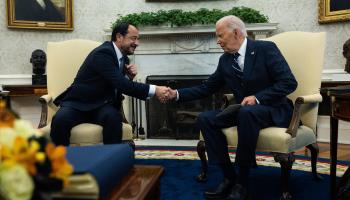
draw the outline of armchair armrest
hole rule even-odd
[[[318,103],[322,102],[322,97],[320,93],[315,93],[317,94],[307,95],[301,96],[297,98],[297,102],[299,98],[300,100],[298,101],[302,101],[305,105],[305,103]]]
[[[293,137],[295,137],[297,133],[297,130],[299,126],[301,113],[301,108],[302,104],[305,104],[318,103],[322,102],[322,97],[320,93],[316,93],[316,94],[309,95],[299,96],[295,101],[292,119],[286,132],[290,134]]]
[[[39,128],[41,128],[47,125],[48,109],[48,104],[52,101],[52,97],[51,96],[47,94],[48,95],[44,95],[39,98],[39,102],[41,105],[41,112],[40,121],[38,127]]]

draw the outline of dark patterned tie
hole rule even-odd
[[[118,61],[119,61],[119,70],[124,76],[125,74],[125,65],[124,67],[125,63],[125,56],[121,57]],[[115,98],[116,100],[119,99],[120,94],[119,94],[117,89],[115,89]]]
[[[243,72],[238,63],[238,57],[241,55],[237,52],[233,54],[233,62],[232,66],[234,70],[235,74],[238,77],[236,78],[242,79],[243,77]]]
[[[119,68],[122,73],[125,63],[125,58],[123,57],[119,59]]]

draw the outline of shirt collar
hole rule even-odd
[[[118,63],[120,60],[123,56],[121,52],[114,42],[112,42],[114,48],[118,59]]]
[[[239,50],[238,49],[238,54],[239,52],[240,56],[245,57],[246,50],[247,46],[247,38],[245,38]]]

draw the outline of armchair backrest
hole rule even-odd
[[[275,43],[281,51],[297,80],[298,84],[297,90],[288,96],[294,101],[299,96],[305,95],[318,94],[321,86],[321,78],[323,66],[326,34],[323,32],[319,33],[301,32],[294,31],[292,32],[285,32],[266,39]],[[303,124],[313,129],[316,134],[317,113],[318,109],[318,103],[313,105],[305,106],[302,107],[302,114],[301,119]]]
[[[73,81],[81,65],[89,53],[101,43],[95,41],[79,39],[70,40],[59,42],[49,42],[47,46],[47,87],[49,95],[54,99],[69,87]],[[58,109],[52,104],[51,104],[48,111],[48,121],[51,121],[52,116]]]

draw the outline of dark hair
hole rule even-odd
[[[119,33],[124,36],[128,33],[128,28],[130,24],[131,26],[131,24],[124,22],[119,24],[118,24],[114,26],[111,37],[111,41],[115,41],[116,40],[116,36],[118,32]]]

